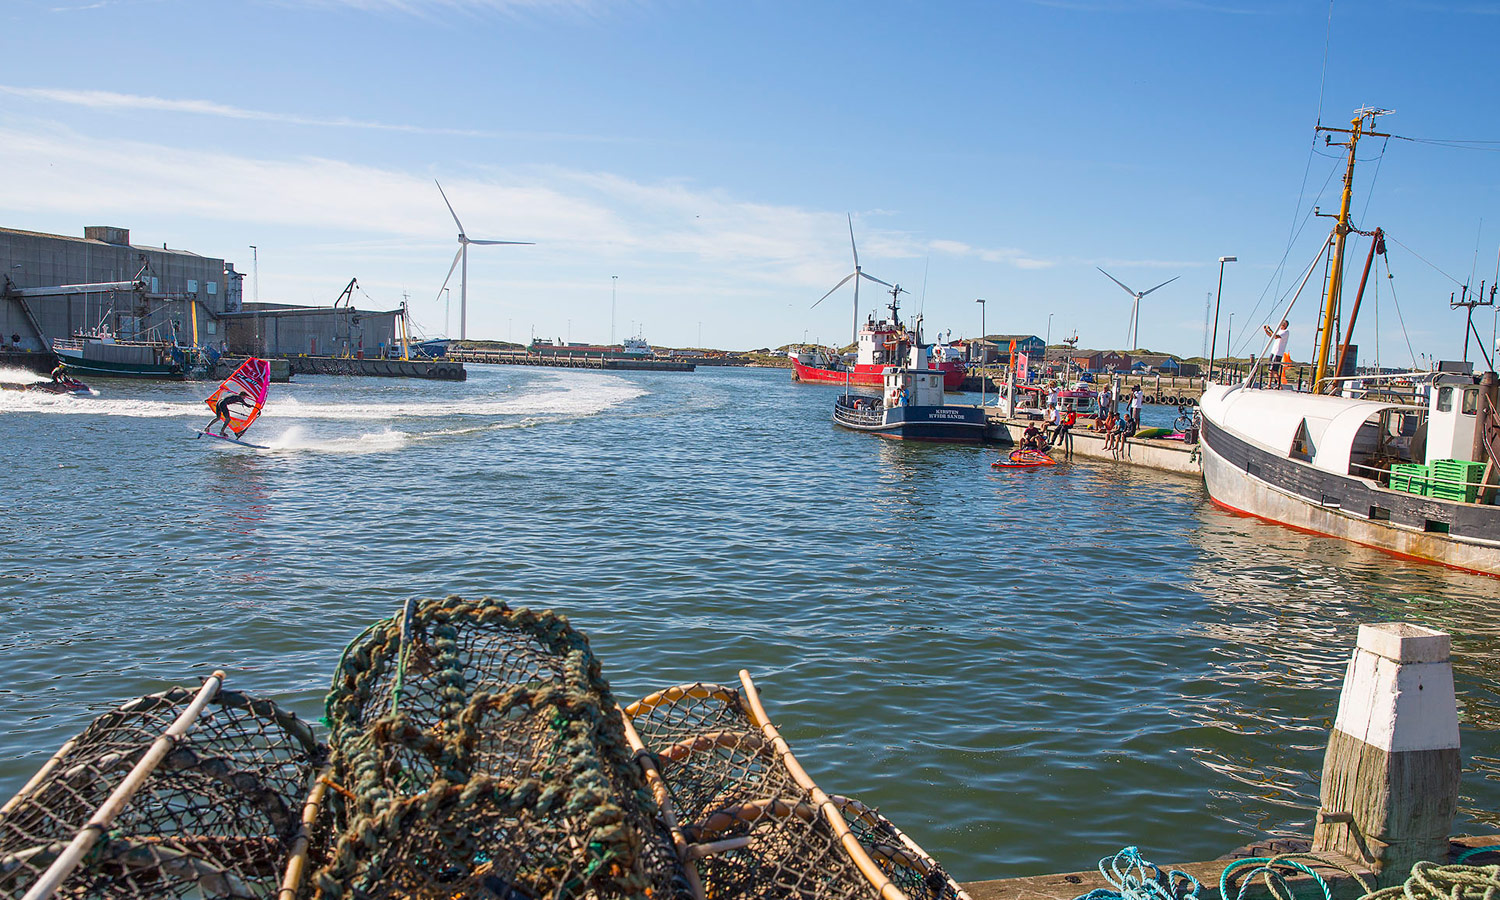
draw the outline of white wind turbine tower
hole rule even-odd
[[[857,343],[858,338],[859,288],[859,279],[864,278],[888,287],[893,286],[862,271],[858,258],[852,226],[852,215],[848,215],[852,254],[854,261],[854,271],[845,277],[813,305],[813,309],[829,296],[852,279],[854,283],[853,317],[853,340]]]
[[[1127,350],[1138,349],[1139,338],[1138,329],[1138,311],[1140,300],[1147,295],[1181,277],[1177,276],[1145,291],[1138,292],[1127,286],[1101,268],[1095,267],[1133,297],[1129,332],[1127,336]]]
[[[461,223],[441,187],[442,185],[434,180],[459,230],[457,238],[460,246],[442,286],[436,294],[440,299],[454,271],[462,261],[461,284],[461,316],[460,339],[466,339],[466,326],[467,248],[470,244],[481,245],[534,245],[534,242],[485,240],[473,240],[468,238]]]

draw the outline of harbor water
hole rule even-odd
[[[875,804],[965,881],[1077,869],[1130,843],[1161,862],[1206,859],[1263,836],[1310,833],[1323,750],[1358,624],[1403,619],[1452,632],[1464,749],[1459,832],[1500,831],[1500,581],[1418,564],[1218,511],[1193,479],[1087,459],[1040,470],[990,470],[996,450],[898,443],[836,429],[829,420],[836,387],[791,384],[786,370],[702,369],[690,375],[472,366],[466,383],[306,376],[272,388],[267,412],[249,435],[273,449],[253,452],[189,434],[207,421],[206,384],[99,382],[96,398],[0,392],[0,561],[0,795],[10,796],[58,745],[113,703],[226,668],[231,686],[266,694],[315,721],[339,651],[366,625],[412,596],[487,595],[564,612],[588,635],[620,699],[687,681],[729,682],[749,668],[782,732],[822,787]]]

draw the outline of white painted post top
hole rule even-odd
[[[1357,642],[1358,649],[1368,651],[1388,660],[1399,663],[1434,663],[1449,662],[1451,654],[1451,638],[1449,634],[1410,623],[1392,622],[1359,626]]]
[[[1458,748],[1460,740],[1450,652],[1452,640],[1448,634],[1408,623],[1360,625],[1357,642],[1343,685],[1334,727],[1366,744],[1388,752]]]

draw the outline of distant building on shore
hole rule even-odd
[[[129,229],[111,226],[87,226],[82,237],[0,228],[0,333],[9,347],[40,352],[51,351],[53,339],[106,334],[117,340],[164,342],[226,349],[233,354],[274,355],[376,355],[392,345],[400,310],[372,311],[245,302],[243,276],[233,262],[184,250],[132,244]]]

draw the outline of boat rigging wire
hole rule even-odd
[[[1326,77],[1331,41],[1331,32],[1334,4],[1334,0],[1329,0],[1328,19],[1325,34],[1325,44],[1319,92],[1317,116],[1317,124],[1321,127],[1321,118],[1326,82]]]
[[[1301,215],[1301,204],[1305,191],[1305,176],[1303,191],[1299,193],[1297,209],[1293,222],[1294,230],[1288,240],[1282,256],[1259,296],[1247,319],[1253,319],[1273,287],[1276,296],[1281,296],[1281,279],[1285,272],[1285,265],[1296,242],[1307,225],[1316,216],[1317,202],[1321,199],[1339,170],[1339,166],[1333,166],[1314,199],[1314,204],[1305,215],[1301,216],[1301,225],[1297,226],[1297,216]],[[1311,163],[1311,152],[1310,150],[1309,167]]]
[[[1415,143],[1446,147],[1452,149],[1460,149],[1490,152],[1500,152],[1500,141],[1490,140],[1424,139],[1392,134],[1388,138]]]
[[[1464,287],[1465,285],[1460,281],[1444,271],[1436,265],[1399,240],[1391,236],[1390,232],[1386,232],[1386,238],[1392,241],[1423,262],[1443,276],[1451,281],[1457,286]]]
[[[1394,279],[1389,266],[1389,259],[1387,254],[1383,260],[1385,267],[1387,280],[1389,280],[1392,302],[1397,314],[1401,327],[1402,333],[1411,355],[1413,371],[1417,369],[1417,358],[1413,347],[1410,342],[1409,334],[1406,328],[1394,285]],[[1389,239],[1390,235],[1386,232],[1385,237]]]

